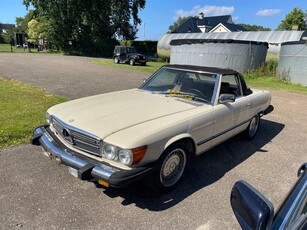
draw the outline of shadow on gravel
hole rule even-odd
[[[125,188],[119,189],[108,189],[103,192],[110,197],[120,197],[124,198],[122,204],[125,205],[135,204],[138,208],[147,209],[151,211],[162,211],[172,207],[179,203],[190,195],[207,186],[214,183],[223,177],[227,172],[231,170],[254,154],[270,154],[267,150],[263,148],[267,143],[272,142],[275,136],[277,136],[283,129],[285,125],[278,123],[262,119],[260,128],[256,137],[251,141],[242,140],[239,135],[223,143],[194,159],[188,172],[182,182],[173,190],[165,194],[159,195],[152,192],[149,188],[145,186],[144,182],[137,182],[132,184]]]

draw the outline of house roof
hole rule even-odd
[[[15,28],[15,25],[13,24],[6,24],[0,23],[0,29],[4,29]]]
[[[240,25],[233,24],[229,23],[219,23],[218,25],[211,29],[212,30],[213,30],[218,27],[218,26],[222,24],[225,27],[231,32],[236,32],[245,31],[249,31],[246,28]]]
[[[231,31],[233,32],[238,31],[245,31],[247,30],[243,27],[238,25],[233,24],[232,20],[231,15],[221,15],[223,16],[219,16],[205,17],[201,19],[198,17],[194,17],[190,18],[179,26],[178,28],[171,32],[174,33],[200,33],[201,31],[199,27],[200,26],[205,26],[209,28],[211,30],[219,24],[221,23],[225,26]]]

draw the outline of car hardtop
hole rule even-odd
[[[127,54],[128,53],[138,53],[137,49],[135,47],[131,46],[123,46],[117,45],[119,46],[115,46],[114,51],[114,53],[123,53],[122,50],[125,50]]]
[[[224,75],[238,74],[238,72],[234,70],[230,69],[219,68],[215,67],[198,66],[192,65],[183,65],[172,64],[168,65],[164,65],[163,67],[168,68],[172,68],[186,70],[194,71],[199,72],[203,72],[219,74]]]

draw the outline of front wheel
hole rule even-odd
[[[176,143],[165,150],[165,151],[160,159],[159,167],[157,169],[151,176],[151,180],[148,181],[148,185],[154,190],[158,192],[165,192],[174,188],[181,180],[187,167],[189,156],[187,147],[182,143]]]
[[[249,140],[253,139],[257,132],[259,127],[260,122],[260,118],[259,114],[256,114],[252,119],[249,124],[247,128],[244,132],[244,134],[245,138]]]
[[[118,57],[115,57],[114,59],[114,63],[116,64],[120,64],[118,63],[120,62]]]
[[[132,67],[135,63],[135,61],[132,57],[129,61],[129,63]]]

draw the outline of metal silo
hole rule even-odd
[[[269,48],[268,52],[279,53],[280,49],[280,44],[284,42],[296,41],[300,41],[302,37],[307,36],[307,31],[250,31],[246,32],[240,32],[208,33],[174,33],[166,34],[159,39],[157,47],[158,56],[164,58],[170,58],[170,43],[172,40],[185,39],[208,39],[213,40],[217,39],[218,40],[222,39],[225,40],[229,39],[234,40],[249,41],[262,42],[266,42],[269,44]]]
[[[221,40],[213,39],[215,40],[201,39],[182,39],[178,40],[172,40],[170,44],[171,46],[171,53],[170,64],[186,64],[204,66],[226,68],[230,68],[241,72],[245,72],[258,67],[265,62],[267,52],[268,44],[260,42],[229,40]]]
[[[307,86],[307,42],[305,41],[300,41],[298,42],[287,42],[282,44],[279,59],[277,70],[278,77],[289,80],[294,83],[297,83],[302,85]]]

